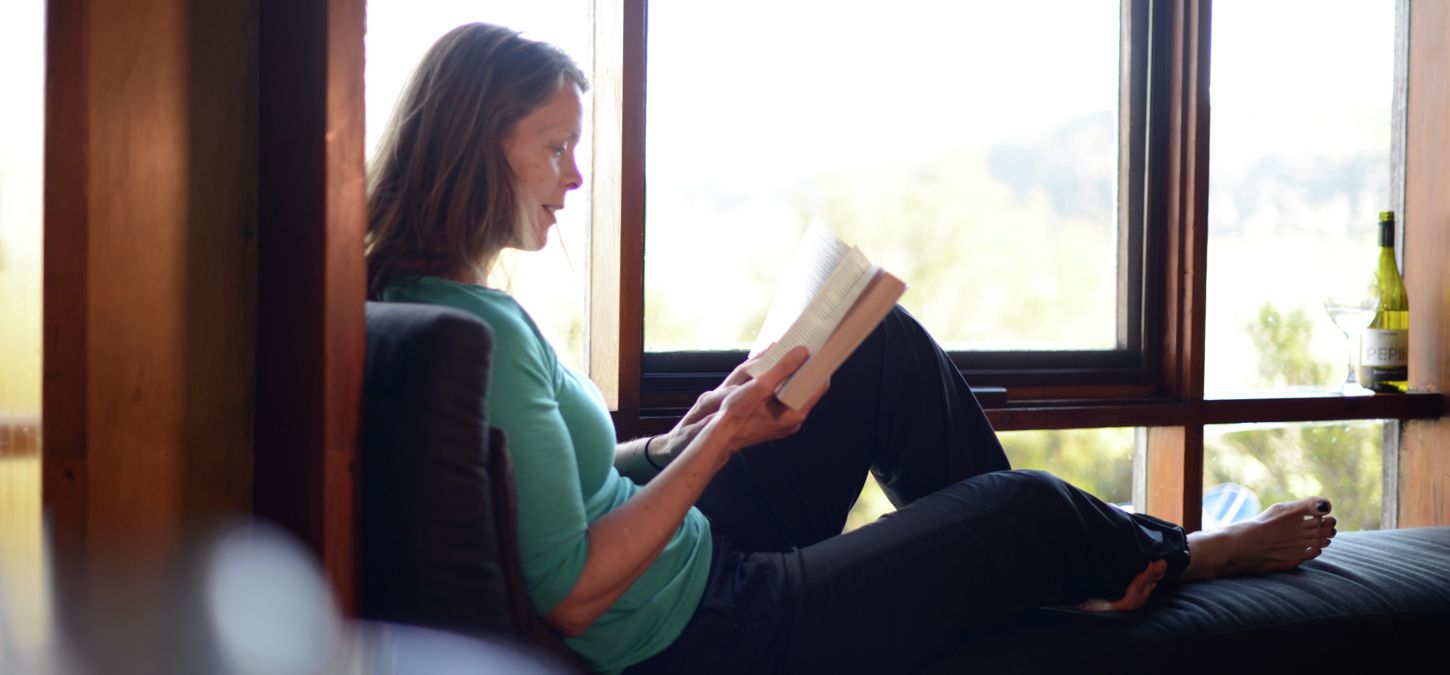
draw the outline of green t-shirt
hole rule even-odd
[[[486,410],[488,422],[506,432],[518,494],[519,546],[527,590],[536,610],[542,615],[553,609],[572,589],[583,570],[589,545],[588,524],[617,508],[641,489],[614,469],[615,431],[601,395],[591,381],[563,366],[528,314],[507,293],[433,277],[418,277],[397,281],[382,294],[385,301],[429,303],[457,308],[482,318],[493,329],[495,340]],[[712,547],[708,522],[696,508],[691,509],[657,560],[583,635],[565,640],[594,670],[613,673],[662,651],[677,637],[698,606],[707,580]]]

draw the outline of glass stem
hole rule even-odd
[[[1354,360],[1356,349],[1356,342],[1354,339],[1358,334],[1346,332],[1347,375],[1345,385],[1357,385],[1357,377],[1354,366]]]

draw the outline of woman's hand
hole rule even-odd
[[[796,347],[785,355],[777,364],[757,378],[752,378],[745,370],[755,359],[748,360],[735,369],[719,388],[701,397],[692,413],[697,409],[710,411],[702,419],[714,427],[716,433],[725,433],[732,451],[755,444],[791,435],[796,432],[828,388],[829,382],[824,383],[800,409],[792,409],[780,402],[775,396],[776,389],[807,360],[808,352],[804,347]]]
[[[799,410],[793,412],[774,398],[774,392],[781,382],[800,367],[808,354],[805,348],[799,347],[780,361],[772,371],[765,373],[759,381],[753,379],[747,371],[748,367],[758,361],[759,357],[751,357],[735,369],[719,387],[701,394],[692,407],[669,433],[652,441],[649,447],[650,463],[659,466],[668,465],[710,423],[716,418],[726,400],[733,395],[740,397],[740,402],[732,404],[739,418],[746,408],[743,397],[757,397],[754,414],[747,416],[741,438],[731,438],[727,444],[732,452],[748,445],[785,436],[795,432],[814,405],[828,388],[829,381]],[[738,425],[742,420],[737,418],[734,423]]]
[[[568,595],[545,615],[545,621],[566,635],[579,635],[589,628],[651,565],[713,477],[739,448],[795,433],[827,388],[824,384],[801,409],[791,410],[775,398],[774,392],[806,359],[806,350],[798,347],[758,378],[751,378],[742,364],[718,388],[703,395],[671,436],[671,457],[666,466],[633,497],[589,525],[589,549],[583,571]]]

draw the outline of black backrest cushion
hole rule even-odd
[[[481,320],[462,312],[434,306],[369,302],[366,309],[367,348],[359,490],[359,611],[364,618],[421,625],[475,634],[512,633],[515,629],[498,531],[497,481],[489,473],[500,465],[490,461],[485,406],[493,334]]]

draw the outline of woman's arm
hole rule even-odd
[[[614,464],[619,473],[640,485],[646,485],[687,448],[694,439],[704,428],[708,420],[719,408],[730,388],[723,386],[704,393],[674,428],[666,434],[650,437],[638,438],[619,444],[616,449]],[[743,364],[732,375],[743,372]]]
[[[654,478],[690,445],[694,438],[705,428],[706,420],[702,418],[695,421],[682,420],[672,431],[658,436],[639,438],[620,443],[616,449],[614,464],[619,473],[640,485],[645,485]],[[718,407],[718,401],[709,412],[713,413]]]
[[[775,388],[805,361],[806,351],[800,347],[761,377],[752,379],[739,367],[713,395],[711,409],[686,416],[692,430],[673,436],[678,439],[688,432],[689,440],[666,467],[625,504],[593,522],[588,528],[589,548],[583,571],[568,595],[543,618],[564,635],[579,636],[603,614],[656,559],[709,482],[737,449],[794,433],[824,391],[824,387],[803,409],[791,410],[774,399]]]

